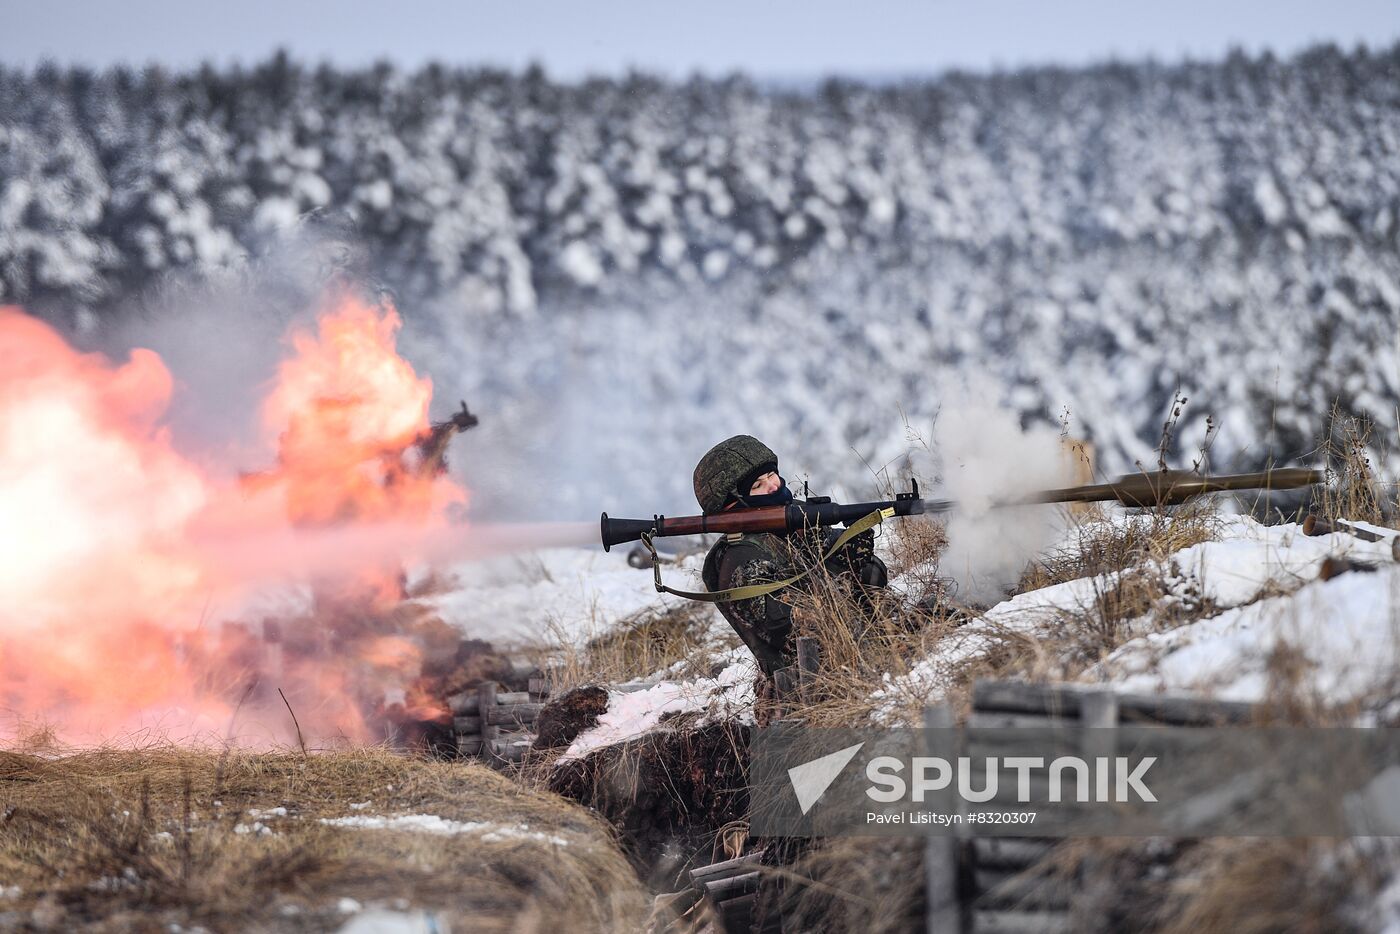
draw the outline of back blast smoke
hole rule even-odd
[[[960,384],[945,394],[933,432],[933,447],[941,494],[959,504],[947,520],[948,545],[940,560],[939,571],[957,582],[959,600],[985,606],[999,602],[1016,582],[1029,561],[1054,542],[1064,529],[1060,510],[1052,506],[1034,505],[995,508],[997,501],[1008,501],[1045,489],[1071,485],[1072,464],[1058,431],[1043,425],[1022,426],[1017,415],[994,404],[998,394],[992,385]]]

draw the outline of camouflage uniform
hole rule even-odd
[[[708,590],[715,591],[779,581],[795,575],[816,564],[840,532],[833,529],[815,529],[786,536],[770,533],[731,534],[722,538],[707,555],[701,575]],[[700,460],[693,479],[698,503],[707,514],[720,513],[731,501],[745,506],[744,495],[756,477],[777,468],[777,456],[757,439],[742,434],[718,444]],[[793,662],[792,607],[782,599],[782,590],[762,596],[717,604],[720,611],[753,653],[761,669],[769,675]],[[888,579],[883,563],[874,554],[874,532],[870,530],[856,537],[826,563],[832,574],[845,575],[870,586],[883,586]]]

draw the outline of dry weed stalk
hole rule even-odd
[[[551,691],[557,694],[581,685],[617,683],[652,676],[658,672],[679,667],[673,676],[682,679],[711,675],[705,661],[716,652],[738,644],[738,640],[708,604],[686,602],[678,605],[643,611],[610,626],[599,622],[596,635],[581,642],[556,628],[552,634],[551,647],[536,650],[541,667],[550,671]]]
[[[909,605],[898,595],[878,590],[862,590],[821,566],[808,579],[807,589],[788,598],[793,605],[794,635],[816,637],[820,646],[820,667],[800,701],[784,701],[785,715],[801,716],[814,725],[847,726],[868,722],[876,704],[871,694],[889,677],[897,677],[932,651],[935,644],[954,629],[960,617],[947,604]],[[940,550],[944,541],[935,535],[923,541]],[[907,554],[912,558],[919,554],[911,550]]]
[[[890,525],[887,539],[891,568],[908,577],[915,586],[915,591],[924,594],[945,593],[949,582],[938,574],[939,561],[948,544],[945,526],[942,522],[927,516],[910,516]]]
[[[1361,521],[1379,525],[1385,522],[1387,505],[1400,505],[1395,503],[1388,504],[1383,485],[1371,461],[1370,448],[1373,425],[1367,418],[1345,414],[1338,406],[1334,406],[1329,421],[1328,431],[1321,446],[1332,482],[1323,488],[1317,508],[1321,516],[1328,520]]]
[[[1218,521],[1212,506],[1206,502],[1192,502],[1179,507],[1151,510],[1110,520],[1101,513],[1073,516],[1066,543],[1030,565],[1016,589],[1023,593],[1077,580],[1089,581],[1089,592],[1080,605],[1059,609],[1055,622],[1033,637],[1015,630],[991,628],[982,633],[995,644],[963,665],[957,681],[969,683],[979,677],[1073,678],[1127,641],[1150,631],[1168,630],[1215,613],[1203,597],[1177,593],[1174,600],[1164,601],[1178,575],[1170,558],[1176,551],[1216,538]]]
[[[922,926],[923,890],[923,840],[919,838],[874,839],[868,838],[834,838],[806,853],[784,873],[788,882],[783,908],[786,928],[802,931],[841,931],[889,934],[913,930]]]
[[[1102,510],[1073,518],[1064,544],[1033,562],[1018,584],[1017,592],[1021,593],[1081,578],[1120,573],[1145,565],[1163,565],[1175,551],[1217,538],[1218,518],[1213,504],[1204,497],[1179,506],[1141,511],[1111,520]]]
[[[1351,847],[1326,840],[1218,838],[1199,842],[1187,850],[1175,866],[1150,927],[1164,934],[1270,934],[1283,931],[1305,934],[1330,934],[1357,929],[1346,922],[1344,910],[1367,870]]]

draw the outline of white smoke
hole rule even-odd
[[[1063,531],[1062,509],[1044,505],[995,508],[997,502],[1015,499],[1038,490],[1071,485],[1072,462],[1066,452],[1059,431],[1043,424],[1022,428],[1017,414],[996,404],[998,394],[994,387],[971,382],[946,393],[933,432],[933,448],[940,463],[941,495],[956,501],[959,507],[950,514],[947,530],[949,544],[940,561],[940,574],[956,580],[958,601],[982,604],[998,603],[1017,581],[1029,561],[1052,544]]]

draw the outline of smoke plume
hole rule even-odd
[[[997,391],[987,385],[965,384],[946,394],[933,432],[934,449],[939,462],[943,494],[959,503],[950,517],[947,529],[949,544],[940,562],[940,573],[957,581],[959,601],[986,605],[1001,601],[1019,578],[1028,561],[1053,543],[1063,529],[1060,510],[1052,506],[994,507],[997,502],[1015,499],[1038,490],[1071,485],[1071,464],[1058,431],[1045,425],[1022,426],[1016,414],[996,404]]]

